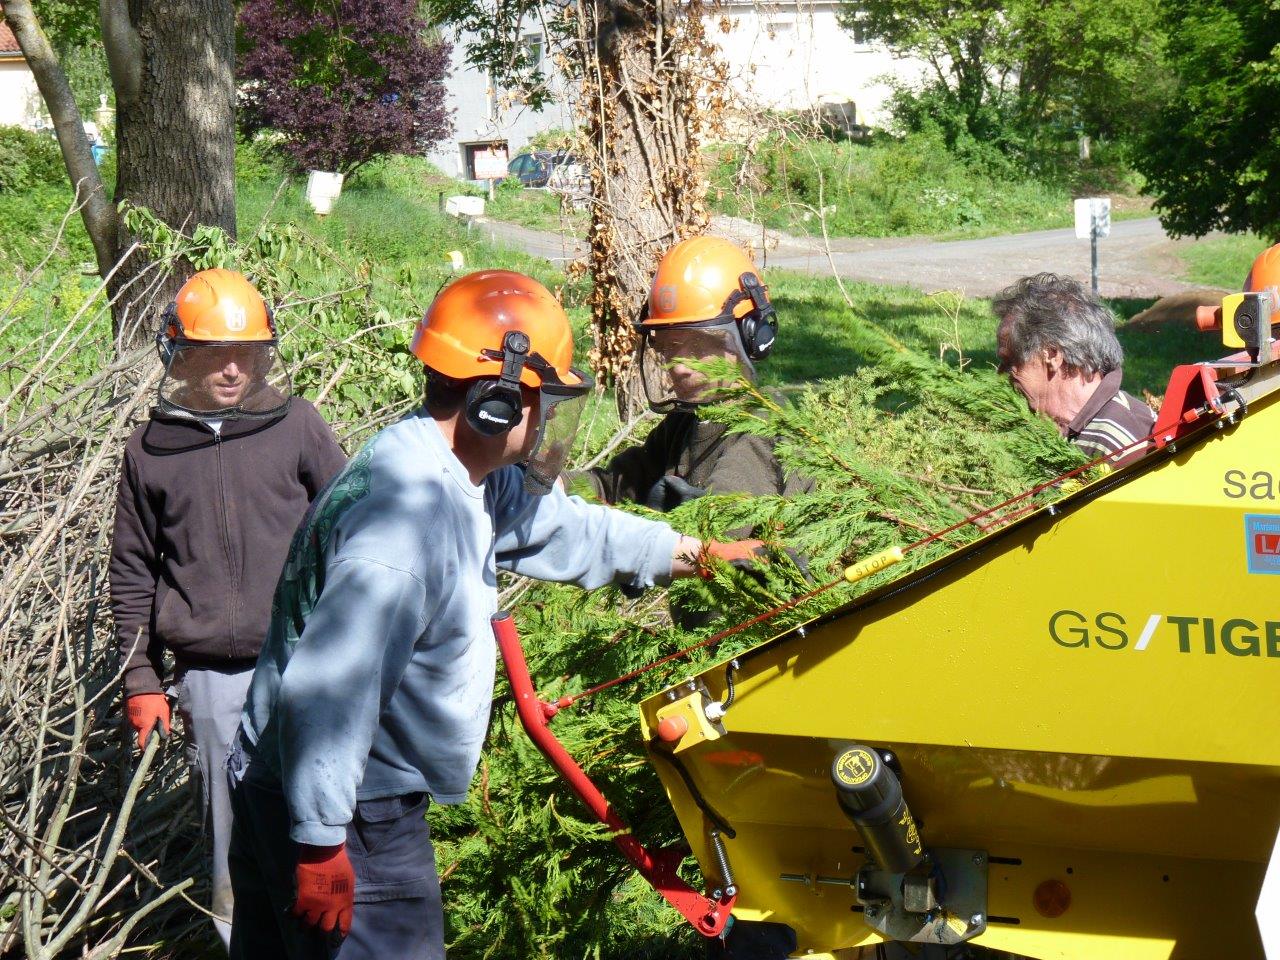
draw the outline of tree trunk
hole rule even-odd
[[[115,262],[117,220],[114,206],[109,202],[84,129],[82,119],[64,72],[33,11],[29,0],[9,0],[4,9],[5,18],[12,28],[54,124],[57,138],[71,183],[75,189],[82,219],[93,246],[99,274],[106,278]]]
[[[590,237],[589,269],[593,282],[591,301],[594,342],[592,364],[598,379],[615,385],[620,411],[626,418],[644,408],[645,399],[632,370],[636,339],[631,325],[647,297],[657,260],[674,242],[705,231],[709,219],[705,204],[706,180],[698,148],[706,132],[718,122],[723,99],[703,33],[700,4],[666,0],[617,0],[611,3],[578,0],[577,64],[583,84],[583,119],[587,134],[593,198]]]
[[[236,235],[234,164],[235,137],[234,34],[235,14],[233,0],[102,0],[103,31],[117,99],[118,175],[114,200],[146,208],[167,224],[188,234],[198,225],[215,226]],[[168,302],[186,277],[183,269],[162,280],[146,272],[149,259],[137,252],[121,265],[112,292],[122,294],[114,320],[119,344],[127,348],[149,336],[156,320],[154,306]],[[117,234],[117,255],[124,253],[133,240],[122,223]]]

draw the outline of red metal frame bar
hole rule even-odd
[[[1204,365],[1193,364],[1176,366],[1172,372],[1152,435],[1156,447],[1161,448],[1176,441],[1196,427],[1206,405],[1217,408],[1219,393],[1216,382],[1217,376],[1215,369]]]
[[[549,723],[559,708],[538,698],[534,689],[514,620],[508,611],[500,611],[491,618],[492,627],[516,701],[518,716],[528,735],[577,796],[583,801],[594,816],[614,832],[613,842],[627,859],[658,893],[690,922],[697,931],[707,937],[719,936],[728,922],[736,895],[713,899],[694,890],[676,872],[685,854],[681,849],[669,848],[652,852],[637,840],[607,800],[550,730]]]

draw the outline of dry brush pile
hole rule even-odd
[[[121,452],[131,431],[149,412],[160,371],[152,345],[126,349],[111,339],[110,303],[102,283],[77,304],[36,295],[43,284],[66,290],[50,257],[5,290],[0,307],[0,342],[10,346],[0,365],[0,957],[115,956],[128,943],[188,956],[209,943],[198,818],[188,787],[181,746],[154,736],[140,755],[121,726],[119,665],[109,607],[106,569]],[[403,349],[403,323],[418,307],[404,290],[374,292],[367,272],[348,270],[345,284],[320,282],[331,255],[287,231],[262,230],[239,248],[218,231],[198,231],[193,243],[134,210],[131,223],[147,239],[155,260],[125,291],[157,317],[154,295],[179,257],[200,267],[222,265],[245,267],[276,296],[283,322],[292,333],[283,344],[293,382],[324,410],[348,445],[408,408],[416,381]],[[386,300],[407,297],[393,320]]]

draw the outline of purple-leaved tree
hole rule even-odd
[[[241,86],[240,122],[248,134],[268,128],[282,134],[281,149],[301,169],[319,169],[350,174],[375,157],[391,153],[420,154],[450,133],[452,125],[443,83],[449,68],[450,44],[429,35],[430,25],[418,14],[418,0],[247,0],[238,19],[243,44],[237,72]]]

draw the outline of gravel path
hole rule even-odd
[[[829,256],[819,239],[789,236],[737,218],[717,217],[711,232],[751,243],[765,268],[828,276],[833,268],[844,278],[887,284],[903,284],[930,291],[955,288],[971,296],[991,296],[1020,277],[1042,271],[1065,273],[1089,282],[1089,242],[1076,239],[1072,229],[1047,230],[969,240],[934,241],[917,238],[833,238]],[[1165,234],[1156,217],[1113,222],[1111,235],[1099,244],[1100,292],[1107,297],[1159,297],[1195,289],[1189,284],[1175,279],[1184,269],[1175,252],[1178,244]],[[478,221],[474,228],[489,240],[558,262],[582,256],[586,246],[581,240],[498,221]]]

